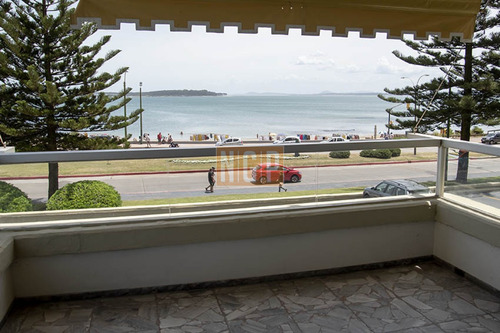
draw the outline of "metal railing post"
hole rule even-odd
[[[439,147],[438,147],[437,170],[436,186],[435,191],[437,196],[439,197],[443,197],[444,193],[445,180],[446,176],[446,168],[447,162],[448,148],[444,146],[442,140],[441,143]]]

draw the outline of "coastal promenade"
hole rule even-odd
[[[174,142],[185,148],[192,147],[192,148],[199,147],[210,147],[215,146],[216,140],[195,141],[187,140],[185,138],[190,136],[185,136],[178,139],[174,138]],[[271,144],[274,142],[271,140],[259,140],[255,138],[242,138],[243,146],[248,145],[252,145]],[[152,148],[167,148],[170,146],[167,144],[160,144],[155,140],[151,140],[151,144]],[[130,141],[131,148],[147,148],[145,141],[141,144],[137,142]],[[481,142],[481,136],[474,136],[470,138],[470,142]],[[309,141],[302,141],[305,143],[317,143],[322,141],[320,140],[314,141],[313,139]],[[371,137],[367,136],[366,138],[371,140]],[[377,138],[377,140],[383,140],[383,138]],[[360,140],[365,140],[363,136]]]

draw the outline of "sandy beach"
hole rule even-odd
[[[179,144],[180,147],[185,148],[211,147],[215,146],[216,141],[210,140],[200,141],[178,140],[173,139],[175,143]],[[265,140],[258,140],[255,138],[242,138],[244,145],[272,144],[273,141]],[[151,142],[151,148],[169,148],[169,144],[158,144],[156,140]],[[147,148],[146,143],[141,144],[137,142],[130,142],[131,144],[130,148]],[[475,136],[471,138],[470,142],[481,142],[481,136]],[[366,135],[365,137],[360,137],[359,141],[360,140],[370,140],[374,138]],[[317,143],[322,140],[308,140],[302,142],[306,143]],[[382,140],[384,139],[379,137],[377,140]],[[452,138],[455,139],[460,139],[458,138]]]

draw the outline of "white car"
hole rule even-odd
[[[282,144],[297,143],[301,143],[301,139],[295,136],[288,136],[283,139],[274,141],[273,144]]]
[[[327,140],[321,141],[321,143],[326,143],[339,142],[343,142],[350,141],[341,137],[332,137]]]
[[[235,145],[243,145],[241,138],[233,137],[232,138],[228,138],[222,141],[219,141],[214,145],[218,146]]]

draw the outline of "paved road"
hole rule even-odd
[[[348,166],[309,168],[300,168],[304,180],[295,184],[284,184],[288,191],[309,190],[360,186],[364,187],[376,185],[381,179],[396,179],[409,178],[419,181],[432,181],[436,179],[436,162],[421,162],[417,163]],[[204,193],[204,188],[207,184],[207,173],[183,173],[181,174],[167,174],[93,177],[92,179],[101,180],[115,187],[121,195],[123,200],[140,200],[158,198],[166,198],[211,195]],[[469,178],[498,176],[500,169],[500,159],[470,160]],[[42,179],[34,180],[14,180],[8,181],[26,192],[30,198],[44,201],[47,197],[47,180]],[[257,185],[249,183],[241,186],[216,186],[214,194],[231,194],[274,192],[278,191],[278,185]],[[453,179],[456,173],[456,162],[451,161],[449,165],[449,178]],[[82,178],[60,178],[60,188],[68,183],[84,179]],[[498,194],[492,193],[491,198]],[[498,205],[498,200],[492,200]]]

